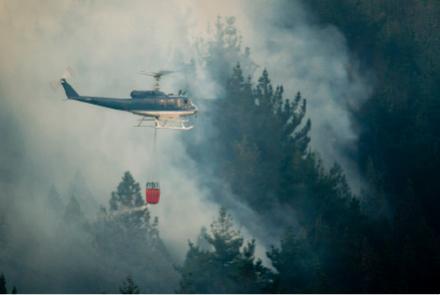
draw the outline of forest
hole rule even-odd
[[[142,182],[129,171],[121,171],[121,182],[112,184],[112,193],[91,220],[85,217],[84,194],[95,194],[80,188],[61,193],[54,186],[47,192],[43,207],[54,219],[43,237],[28,231],[29,244],[14,247],[15,227],[7,213],[8,206],[0,208],[0,293],[16,293],[22,290],[20,259],[30,259],[23,250],[32,245],[49,247],[49,255],[32,260],[34,276],[26,282],[42,281],[45,274],[38,272],[38,265],[45,261],[54,281],[50,288],[37,283],[37,292],[94,293],[110,292],[132,293],[439,293],[440,266],[440,221],[436,213],[440,210],[438,171],[440,162],[440,1],[396,1],[308,0],[304,6],[313,13],[313,26],[333,26],[341,32],[352,55],[361,70],[372,73],[370,95],[356,107],[347,106],[350,121],[358,136],[349,157],[360,173],[361,189],[353,189],[344,166],[337,162],[327,165],[318,151],[311,146],[314,122],[309,115],[311,105],[300,84],[294,93],[287,93],[281,81],[275,81],[267,68],[256,66],[264,62],[255,58],[252,49],[244,43],[238,24],[241,19],[230,16],[217,17],[209,39],[197,39],[194,44],[198,54],[187,62],[185,75],[194,76],[201,66],[221,89],[216,99],[196,101],[201,110],[194,129],[178,136],[186,154],[199,171],[195,177],[200,186],[218,204],[217,217],[201,228],[197,240],[189,237],[183,260],[176,259],[161,236],[159,226],[161,221],[145,205]],[[293,1],[280,1],[276,27],[287,32],[296,25],[290,14],[296,6]],[[188,80],[181,86],[192,96],[197,97],[198,86]],[[19,174],[8,174],[8,167],[0,167],[1,185]],[[10,130],[2,128],[0,134],[5,143],[13,137]],[[10,151],[2,147],[2,153],[20,158],[20,151]],[[1,198],[13,193],[13,188],[5,184]],[[68,276],[56,281],[55,273],[67,271]],[[253,214],[241,213],[238,203]],[[10,119],[2,110],[0,122]],[[68,195],[66,203],[61,195]]]

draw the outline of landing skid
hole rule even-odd
[[[170,120],[161,120],[156,118],[152,118],[142,117],[142,119],[140,119],[138,124],[133,127],[144,127],[160,129],[182,130],[186,131],[189,130],[193,129],[194,126],[186,119]],[[145,125],[142,123],[146,122],[147,124]]]
[[[193,129],[194,126],[190,124],[188,120],[166,120],[160,121],[162,120],[156,120],[155,122],[155,126],[153,126],[157,129],[164,129],[183,130],[189,130]]]

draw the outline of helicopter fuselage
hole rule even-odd
[[[139,91],[137,96],[132,94],[132,98],[113,98],[89,96],[82,96],[77,93],[65,79],[61,79],[61,83],[66,93],[67,98],[73,100],[99,106],[117,110],[131,112],[131,113],[145,117],[151,117],[160,120],[171,120],[193,115],[198,111],[197,107],[193,104],[189,98],[185,96],[167,95],[165,93],[157,91]],[[144,97],[139,94],[145,93]]]
[[[112,109],[130,112],[137,115],[154,117],[159,118],[174,118],[182,116],[189,116],[194,114],[197,112],[197,108],[187,97],[174,96],[147,98],[139,98],[135,99],[129,98],[111,98],[101,97],[79,96],[70,98],[78,101]]]

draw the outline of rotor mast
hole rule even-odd
[[[140,74],[153,77],[155,81],[153,86],[155,91],[159,91],[160,89],[160,81],[162,76],[170,74],[174,72],[175,71],[161,70],[163,71],[155,72],[146,72],[144,71],[140,72]]]
[[[154,90],[157,91],[161,90],[160,89],[160,80],[162,75],[159,74],[159,73],[155,73],[152,75],[155,80],[154,86]]]

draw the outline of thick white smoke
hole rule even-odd
[[[197,166],[185,155],[184,148],[175,131],[159,131],[157,153],[159,167],[153,167],[151,150],[153,130],[134,127],[137,118],[129,114],[64,100],[64,93],[60,90],[54,93],[48,83],[59,78],[67,66],[73,68],[75,75],[71,83],[80,94],[114,97],[127,97],[132,88],[145,89],[152,85],[151,81],[137,74],[141,70],[174,69],[195,56],[193,45],[196,38],[207,34],[208,23],[213,23],[218,15],[236,16],[238,26],[243,35],[243,44],[251,47],[253,59],[262,67],[267,67],[273,81],[284,85],[288,97],[300,89],[309,102],[308,113],[313,122],[312,147],[320,153],[327,162],[339,161],[346,170],[353,184],[358,185],[356,171],[344,154],[344,149],[351,146],[357,138],[351,127],[346,105],[354,105],[368,95],[368,89],[350,57],[343,37],[335,28],[310,26],[299,2],[294,28],[284,29],[275,24],[279,7],[272,1],[95,1],[0,1],[0,54],[1,106],[13,115],[22,134],[24,154],[22,159],[25,169],[21,176],[19,194],[24,196],[26,188],[39,187],[24,203],[44,198],[53,184],[60,192],[68,192],[79,173],[93,193],[94,203],[106,205],[111,192],[119,181],[124,171],[129,170],[143,186],[154,170],[160,178],[162,191],[161,204],[151,209],[152,214],[159,217],[161,235],[174,254],[182,258],[189,238],[194,241],[202,225],[209,225],[217,213],[218,207],[196,183]],[[51,222],[40,215],[26,215],[32,211],[32,206],[20,205],[21,214],[34,217],[33,227],[44,227]],[[182,77],[177,74],[164,80],[161,87],[168,92],[177,92]],[[196,78],[201,85],[209,85],[209,78],[200,73]],[[19,222],[13,227],[16,231],[29,226],[30,222]],[[26,235],[17,234],[16,238],[26,243]],[[13,167],[14,163],[1,160],[3,164]],[[28,252],[29,256],[42,254]]]
[[[307,100],[308,104],[307,115],[312,119],[311,142],[312,150],[317,151],[321,156],[328,168],[336,161],[343,167],[352,188],[355,192],[359,192],[363,184],[355,163],[357,153],[355,148],[357,135],[351,123],[349,110],[355,108],[368,98],[372,89],[370,85],[367,73],[362,73],[358,67],[357,60],[350,53],[343,35],[333,26],[325,26],[317,25],[313,22],[309,11],[306,11],[301,1],[279,2],[264,1],[256,5],[249,5],[249,14],[248,21],[252,26],[252,30],[246,31],[246,36],[249,40],[253,53],[254,58],[261,67],[267,68],[273,82],[283,84],[286,95],[291,97],[299,90]],[[286,3],[289,8],[286,13]]]

